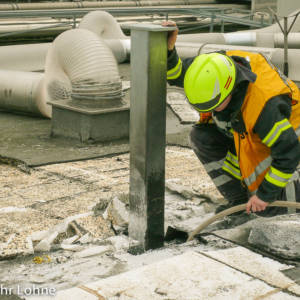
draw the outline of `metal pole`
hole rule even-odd
[[[209,32],[212,33],[214,29],[214,23],[215,15],[213,14],[212,13],[211,18],[210,28]]]
[[[287,18],[285,15],[284,20],[284,33],[283,31],[284,37],[284,75],[287,76],[288,76],[289,71],[288,68],[288,33],[287,22]]]
[[[167,60],[167,31],[173,30],[172,28],[149,24],[139,24],[130,26],[131,32],[131,87],[130,114],[130,205],[129,236],[139,241],[141,251],[158,248],[163,246],[164,238],[164,203],[165,181],[165,150],[166,128],[166,82]]]

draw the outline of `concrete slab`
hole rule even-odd
[[[242,272],[259,279],[263,281],[272,286],[278,287],[283,290],[287,290],[300,297],[300,286],[291,279],[283,274],[281,271],[294,267],[289,265],[283,264],[278,262],[251,251],[246,248],[242,247],[234,247],[236,248],[227,249],[216,251],[209,251],[204,254],[230,266]]]
[[[28,166],[35,166],[53,163],[87,159],[99,157],[112,154],[117,154],[127,152],[129,148],[127,140],[123,140],[112,143],[101,143],[89,145],[83,144],[79,141],[71,139],[57,138],[51,138],[50,135],[51,120],[1,112],[0,117],[1,134],[0,139],[0,157],[9,158],[19,161],[19,163],[25,162]]]
[[[56,163],[83,160],[128,152],[129,148],[128,139],[124,139],[111,142],[95,143],[91,144],[87,143],[82,143],[78,140],[74,139],[59,137],[51,137],[51,120],[27,115],[9,113],[4,111],[0,111],[0,125],[1,129],[0,144],[0,161],[6,161],[5,158],[9,158],[14,160],[14,164],[20,164],[24,163],[30,166],[37,166]],[[174,109],[167,108],[167,143],[175,145],[189,146],[188,136],[194,119],[190,119],[190,116],[194,115],[190,110],[182,97],[174,105]],[[130,64],[121,64],[119,67],[121,79],[126,81],[130,80]],[[130,90],[126,92],[126,99],[128,100],[130,96]],[[172,111],[181,111],[177,115]],[[185,109],[188,109],[189,113],[184,113]],[[174,92],[174,87],[169,89]],[[183,117],[183,122],[180,121]]]
[[[201,254],[193,252],[186,252],[184,254],[125,273],[82,286],[63,291],[58,292],[55,297],[26,297],[26,299],[42,299],[46,300],[51,299],[61,300],[70,299],[104,299],[108,300],[119,299],[151,299],[155,300],[164,299],[172,299],[177,300],[188,299],[190,300],[209,299],[297,299],[298,298],[270,286],[261,280],[257,279]]]

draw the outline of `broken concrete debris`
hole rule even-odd
[[[167,147],[167,187],[165,195],[166,228],[176,228],[176,234],[165,245],[163,249],[135,256],[131,249],[139,242],[130,240],[125,233],[128,225],[128,182],[119,190],[120,182],[110,180],[120,175],[115,171],[111,171],[114,163],[120,168],[126,168],[128,163],[128,155],[83,162],[72,163],[73,174],[62,164],[43,167],[44,172],[33,170],[30,175],[20,173],[21,180],[15,172],[9,178],[13,183],[20,182],[19,192],[34,181],[34,195],[39,195],[38,182],[52,182],[51,189],[58,181],[62,187],[67,181],[62,184],[59,176],[69,176],[70,186],[69,195],[81,192],[81,188],[86,187],[80,198],[76,196],[65,197],[65,189],[61,198],[56,199],[59,195],[58,190],[51,205],[50,194],[44,206],[39,196],[32,197],[28,189],[24,202],[20,202],[19,196],[10,197],[11,190],[2,190],[3,210],[0,221],[2,231],[0,243],[4,250],[2,259],[16,255],[33,254],[42,258],[42,264],[33,263],[33,256],[20,257],[14,260],[0,262],[0,281],[8,285],[19,282],[24,286],[33,283],[43,286],[50,283],[59,290],[73,287],[87,281],[91,282],[167,258],[192,250],[205,252],[215,250],[214,255],[218,260],[222,256],[219,249],[228,249],[228,257],[236,245],[225,240],[227,239],[235,241],[229,233],[235,232],[238,239],[242,233],[245,241],[249,246],[248,238],[254,227],[253,218],[262,219],[254,214],[238,216],[221,220],[211,225],[207,230],[216,234],[223,233],[223,238],[218,238],[214,235],[203,235],[201,242],[197,240],[179,245],[178,230],[185,230],[182,242],[187,238],[186,231],[191,231],[214,212],[215,207],[224,200],[200,168],[193,168],[198,162],[190,149],[177,147]],[[55,232],[59,233],[50,245],[50,252],[38,252],[34,250],[41,241],[51,236]],[[163,298],[166,291],[164,286],[157,285],[155,294]],[[260,246],[261,252],[274,254],[276,246],[273,242],[273,248]],[[101,187],[93,191],[87,191],[88,179]],[[84,175],[84,183],[80,189],[72,189],[81,179],[81,171]],[[240,263],[244,273],[249,271],[249,265],[238,262],[232,268],[236,268]],[[13,205],[17,208],[26,208],[19,211],[3,212]],[[35,221],[26,223],[30,230],[22,231],[26,219]],[[107,179],[98,175],[104,168]],[[0,180],[7,180],[6,168]],[[288,226],[288,215],[286,221],[281,226]],[[297,244],[289,235],[287,239]],[[106,219],[101,215],[106,211]],[[278,239],[275,235],[269,239]],[[84,208],[84,200],[88,201]],[[50,180],[46,175],[51,174]],[[36,204],[32,207],[33,199]],[[295,238],[298,233],[294,230]],[[122,228],[116,224],[123,224]],[[252,248],[257,246],[251,243]],[[292,218],[291,222],[297,221]],[[262,263],[266,260],[264,256]],[[171,165],[176,162],[176,166]]]
[[[49,233],[46,238],[45,238],[37,244],[34,248],[35,251],[40,252],[45,252],[50,251],[51,247],[51,245],[58,235],[58,232],[56,231],[52,232],[49,232]]]
[[[191,188],[178,184],[174,179],[172,180],[166,180],[166,188],[170,190],[172,192],[177,193],[183,196],[184,198],[189,199],[190,199],[196,196],[192,189]]]
[[[90,243],[93,241],[93,237],[92,237],[91,233],[87,233],[84,235],[79,239],[78,238],[78,242],[81,244],[85,244]]]
[[[110,246],[92,246],[94,247],[90,247],[75,254],[75,257],[81,258],[93,256],[97,255],[101,255],[107,252],[112,252],[113,250],[114,249]]]
[[[114,231],[111,228],[111,224],[109,220],[105,220],[101,215],[96,216],[94,215],[88,215],[90,216],[83,217],[76,220],[71,223],[71,224],[73,228],[77,228],[77,233],[80,237],[80,242],[82,243],[86,243],[89,241],[87,240],[96,239],[104,239],[111,236],[115,235]]]
[[[77,219],[88,216],[92,214],[90,211],[89,213],[81,214],[69,217],[64,220],[48,230],[47,232],[43,231],[37,232],[33,234],[34,242],[39,242],[34,245],[34,251],[41,252],[46,252],[51,250],[51,248],[52,244],[56,244],[58,243],[57,238],[60,236],[65,236],[68,230],[70,223]]]
[[[120,201],[118,197],[113,197],[113,198],[109,203],[103,215],[104,218],[111,221],[113,226],[115,225],[124,228],[128,227],[129,218],[129,214],[125,204],[123,203],[125,202]]]
[[[45,239],[48,233],[48,230],[44,230],[42,231],[38,231],[31,234],[30,238],[32,241],[33,242],[40,241],[44,239],[44,237]]]
[[[300,215],[294,214],[296,215],[287,215],[277,216],[272,218],[266,219],[262,222],[262,221],[254,223],[250,232],[248,240],[250,244],[269,252],[284,258],[291,259],[300,259]]]
[[[74,252],[82,251],[84,248],[85,247],[78,244],[68,244],[70,245],[64,244],[62,244],[60,245],[62,249]]]
[[[139,246],[139,242],[128,237],[128,236],[123,235],[119,235],[117,236],[113,236],[105,240],[108,241],[112,245],[116,253],[121,252],[126,252],[129,250],[131,250]]]
[[[4,213],[17,212],[26,212],[27,210],[26,208],[22,207],[21,208],[17,207],[2,207],[4,208],[0,208],[0,214]]]
[[[79,239],[79,236],[77,235],[75,235],[71,237],[63,240],[61,244],[68,245],[72,244],[74,242]]]
[[[252,214],[248,216],[244,214],[235,217],[233,222],[228,222],[229,226],[213,232],[215,235],[240,244],[257,248],[273,255],[286,259],[300,259],[300,242],[299,238],[300,230],[299,232],[300,224],[300,214],[285,215],[270,217],[271,218],[262,217]],[[243,219],[244,224],[238,223],[240,219]]]

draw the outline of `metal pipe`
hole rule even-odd
[[[276,24],[262,30],[250,31],[243,31],[223,34],[221,33],[187,34],[178,36],[178,42],[188,42],[216,44],[231,44],[235,45],[267,47],[270,48],[275,46],[278,47],[284,45],[283,35],[280,33],[274,33],[274,28]],[[130,52],[130,41],[122,32],[119,25],[111,15],[103,11],[95,11],[86,15],[79,24],[79,28],[85,28],[98,34],[112,50],[118,62],[121,63],[128,60]],[[47,49],[52,45],[49,43],[47,44],[37,44],[18,46],[10,46],[0,47],[0,57],[2,58],[0,62],[0,68],[31,71],[42,70]],[[300,33],[290,33],[289,44],[290,48],[300,48]],[[300,17],[295,23],[292,30],[300,30]],[[19,53],[23,53],[21,60]]]
[[[288,44],[288,48],[299,48],[300,44],[300,33],[298,33],[300,30],[300,18],[292,20],[292,17],[299,12],[294,13],[280,21],[280,22],[264,28],[253,30],[249,30],[241,31],[230,33],[212,33],[208,34],[204,33],[192,34],[178,35],[177,42],[206,43],[247,46],[272,47],[284,47],[284,36],[281,32],[281,26],[285,26],[290,28],[293,33],[293,37]]]
[[[288,76],[289,71],[288,70],[288,28],[287,17],[284,17],[284,49],[284,72],[285,76]]]
[[[43,3],[18,3],[4,4],[0,4],[0,10],[12,11],[19,10],[24,10],[61,9],[69,9],[92,8],[117,7],[132,7],[155,6],[159,6],[182,5],[199,5],[203,4],[208,5],[216,5],[221,6],[220,2],[216,0],[191,0],[187,1],[183,0],[164,0],[148,1],[142,0],[137,2],[135,1],[109,1],[99,2],[91,1],[69,2]],[[246,5],[241,4],[239,5],[235,5],[233,6],[246,7]],[[232,4],[227,4],[227,5],[232,7]]]

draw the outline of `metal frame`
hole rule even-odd
[[[163,16],[167,19],[169,19],[171,15],[188,15],[203,19],[210,18],[210,23],[206,24],[191,26],[182,30],[182,32],[193,31],[201,28],[208,27],[210,32],[214,32],[214,26],[219,25],[221,26],[221,32],[224,32],[224,24],[229,23],[249,26],[253,28],[260,28],[271,24],[264,21],[264,15],[262,15],[260,22],[254,21],[252,19],[253,15],[250,10],[215,8],[211,7],[201,8],[187,6],[186,8],[147,7],[119,8],[104,8],[98,9],[106,11],[116,17],[120,16],[155,15]],[[67,26],[69,25],[75,28],[79,18],[83,17],[87,13],[96,10],[92,8],[93,9],[71,9],[49,10],[34,10],[0,11],[0,19],[29,18],[38,18],[42,17],[71,19],[69,22],[59,22],[55,24],[38,28],[21,31],[14,31],[5,33],[0,35],[0,38],[32,32],[45,29],[58,28],[62,26]],[[240,13],[246,15],[242,17],[229,16],[230,13]],[[42,23],[36,22],[35,24],[40,24]],[[17,24],[22,25],[22,22]]]

